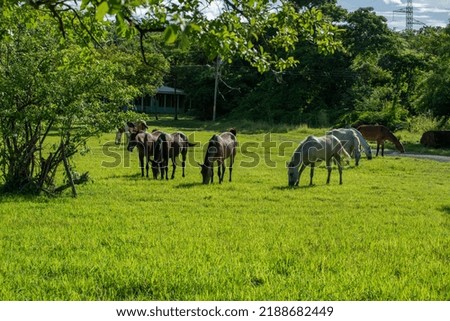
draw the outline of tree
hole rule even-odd
[[[376,15],[376,14],[371,7],[368,8],[361,8],[349,14],[348,16],[344,41],[344,46],[354,56],[366,52],[370,52],[373,54],[384,50],[395,44],[394,43],[392,38],[393,32],[388,29],[385,17]]]
[[[211,60],[218,55],[226,62],[238,57],[247,61],[261,72],[272,70],[283,70],[296,64],[297,60],[289,54],[297,42],[303,41],[315,43],[322,52],[332,52],[341,46],[334,38],[338,28],[324,19],[321,11],[314,7],[298,10],[290,0],[253,0],[249,1],[225,0],[217,11],[211,11],[211,8],[217,8],[214,0],[187,0],[176,2],[161,0],[138,0],[130,1],[108,0],[83,0],[79,8],[70,0],[15,0],[2,3],[2,7],[24,4],[43,11],[48,11],[58,23],[59,27],[64,36],[74,24],[81,33],[90,35],[96,43],[97,25],[90,20],[86,21],[80,18],[86,15],[91,17],[95,14],[96,21],[103,21],[106,15],[113,18],[120,35],[129,37],[137,33],[140,39],[142,50],[147,35],[156,32],[163,32],[166,42],[171,43],[177,41],[184,43],[195,41],[203,45]],[[73,18],[68,24],[63,17],[70,13]],[[280,55],[280,49],[287,54]]]
[[[414,106],[417,112],[431,114],[437,117],[442,117],[442,125],[450,118],[450,92],[449,94],[450,83],[450,23],[444,28],[433,28],[429,27],[421,29],[417,36],[412,40],[413,44],[422,54],[426,63],[426,67],[420,75],[419,84],[415,93]]]
[[[31,10],[26,6],[19,6],[5,16],[0,25],[2,40],[0,48],[0,155],[3,190],[11,192],[54,193],[71,186],[75,195],[74,183],[86,181],[87,175],[76,175],[70,165],[70,157],[83,150],[87,139],[103,131],[110,130],[121,122],[119,111],[139,94],[140,90],[136,86],[137,69],[134,56],[116,51],[114,56],[104,50],[98,50],[92,46],[80,46],[74,39],[67,37],[65,41],[61,41],[60,30],[56,29],[50,16],[40,11]],[[65,168],[66,182],[57,179],[58,169],[63,164]],[[152,76],[155,82],[162,78],[162,73],[153,72]],[[51,131],[53,137],[48,136]]]

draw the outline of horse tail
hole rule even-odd
[[[339,142],[340,146],[338,150],[338,154],[344,157],[348,160],[352,159],[351,158],[350,154],[348,153],[341,142]]]
[[[235,136],[237,136],[237,132],[235,128],[231,128],[230,130],[229,128],[229,132],[230,132]]]
[[[165,134],[163,133],[161,133],[156,141],[155,141],[153,150],[154,156],[154,161],[157,162],[161,162],[163,157],[162,152],[163,154],[163,139],[165,142]]]

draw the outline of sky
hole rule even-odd
[[[379,15],[385,16],[389,27],[395,30],[401,30],[405,29],[406,23],[405,14],[394,12],[394,10],[398,10],[406,7],[407,0],[338,0],[337,4],[349,11],[353,11],[361,7],[373,7],[375,12]],[[423,23],[429,26],[439,26],[443,27],[449,24],[450,14],[450,0],[413,0],[413,11],[414,19]],[[418,29],[422,26],[419,24],[415,24],[413,29]]]

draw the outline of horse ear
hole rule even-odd
[[[289,168],[290,166],[290,162],[288,161],[286,161],[286,168]]]
[[[135,127],[135,124],[131,122],[127,122],[128,127],[133,128]]]
[[[197,163],[200,167],[204,167],[202,166],[204,165],[198,162]]]

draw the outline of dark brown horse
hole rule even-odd
[[[229,173],[229,180],[231,183],[232,177],[232,169],[236,153],[237,142],[236,137],[236,129],[230,129],[229,132],[225,132],[219,135],[213,135],[209,141],[203,164],[199,164],[201,168],[201,172],[203,180],[203,184],[213,183],[214,172],[213,167],[214,162],[218,162],[218,169],[219,185],[223,181],[225,170],[225,159],[230,158]]]
[[[144,177],[144,157],[145,159],[146,177],[148,177],[149,166],[150,158],[154,153],[154,145],[161,133],[160,131],[155,130],[151,133],[140,131],[135,131],[131,133],[129,142],[127,148],[131,153],[136,145],[138,149],[139,160],[141,171],[141,176]],[[152,167],[153,173],[153,177],[157,178],[158,171]]]
[[[381,144],[381,155],[384,156],[384,142],[387,140],[393,143],[398,150],[402,153],[406,152],[405,151],[403,146],[400,142],[398,138],[386,127],[381,125],[362,125],[357,128],[366,140],[373,141],[377,141],[377,149],[376,156],[378,156],[380,146]]]
[[[427,147],[440,148],[450,147],[450,131],[440,131],[435,130],[431,131],[424,132],[420,140],[420,142],[423,146]]]

